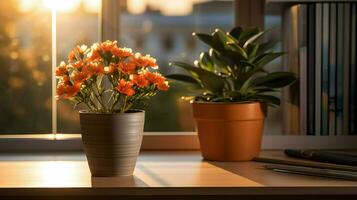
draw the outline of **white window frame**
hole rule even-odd
[[[81,134],[61,134],[56,132],[57,128],[57,124],[53,122],[52,126],[53,134],[30,134],[0,135],[0,152],[4,151],[8,152],[15,151],[48,151],[71,150],[82,150]],[[287,135],[264,135],[262,142],[262,149],[269,150],[291,148],[324,149],[356,149],[357,145],[357,136],[337,135],[339,136],[313,136],[299,135],[295,136]],[[197,132],[145,132],[144,135],[142,147],[143,150],[199,150],[199,142]],[[119,32],[119,9],[119,0],[103,0],[99,23],[101,23],[100,39],[104,40],[116,40]],[[244,13],[236,14],[236,18],[237,24],[242,24],[246,26],[262,26],[264,14],[263,10],[265,1],[263,0],[236,0],[235,7],[236,12],[240,10],[245,10]],[[56,56],[54,53],[52,66],[52,70],[55,70],[56,64]],[[256,17],[260,15],[261,19],[250,20],[252,16]],[[57,109],[55,100],[53,102],[53,110]],[[55,42],[51,50],[56,50]],[[56,38],[55,28],[52,37]],[[55,89],[55,78],[52,84]],[[248,16],[242,16],[245,12]],[[52,20],[56,20],[54,15]],[[52,115],[57,115],[54,111]],[[57,116],[54,116],[54,121]],[[224,132],[221,136],[224,137]],[[55,94],[53,93],[53,99]]]

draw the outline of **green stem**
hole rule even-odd
[[[96,87],[92,87],[93,89],[93,95],[100,105],[105,112],[106,108],[103,104],[101,98],[99,98],[100,96],[99,90],[97,90],[95,89],[99,89],[98,88],[96,83],[93,83],[97,86]],[[98,94],[97,96],[96,92],[96,90]]]
[[[125,110],[127,101],[127,96],[125,96],[123,105],[121,109],[121,113],[123,113],[127,110]]]

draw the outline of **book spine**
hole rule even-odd
[[[351,3],[351,33],[350,31],[351,37],[351,52],[350,56],[351,60],[350,85],[350,119],[349,124],[350,134],[356,135],[357,134],[356,125],[356,107],[357,99],[356,95],[357,86],[356,82],[357,72],[356,65],[357,49],[356,51],[357,45],[357,4],[353,3],[352,5]]]
[[[299,22],[298,26],[299,34],[299,66],[300,82],[299,80],[300,88],[299,110],[300,124],[300,134],[305,135],[307,135],[307,118],[308,120],[307,113],[307,100],[308,102],[307,95],[307,41],[307,4],[300,4],[299,13]]]
[[[342,120],[343,98],[343,60],[344,50],[343,46],[344,28],[343,24],[344,22],[344,7],[343,3],[338,3],[337,6],[337,49],[337,55],[336,76],[337,74],[336,81],[336,134],[341,136],[342,132]]]
[[[330,22],[329,17],[329,4],[327,3],[323,3],[322,7],[322,69],[321,80],[322,78],[321,86],[322,90],[321,95],[321,135],[328,135],[328,99],[329,91],[328,93],[329,85],[328,73],[329,55],[329,26]]]
[[[344,41],[343,45],[344,47],[344,51],[343,74],[344,72],[343,79],[343,113],[342,130],[343,134],[349,134],[349,124],[348,126],[349,120],[349,88],[350,80],[349,82],[350,72],[350,44],[351,40],[350,33],[350,20],[351,16],[350,11],[350,3],[345,3],[344,6]]]
[[[307,86],[308,84],[307,93],[308,93],[307,98],[308,98],[307,105],[307,115],[308,113],[307,119],[308,117],[307,123],[308,121],[307,128],[307,134],[310,135],[315,135],[315,80],[315,20],[316,16],[315,15],[315,11],[316,5],[314,4],[307,4],[308,8],[307,19],[308,17],[307,32],[307,46],[308,44],[307,50],[307,54],[308,58],[307,63]]]
[[[287,53],[284,59],[284,67],[285,69],[298,75],[299,77],[299,48],[298,27],[299,13],[300,5],[294,5],[285,10],[284,14],[284,18],[283,29],[285,34],[284,41],[284,49]],[[299,85],[300,84],[296,83],[285,89],[284,88],[283,93],[285,101],[283,102],[282,107],[285,112],[283,114],[283,119],[284,123],[283,130],[288,133],[292,135],[300,135],[299,108]]]
[[[316,21],[315,51],[315,134],[317,135],[321,135],[321,83],[322,79],[321,75],[322,69],[322,20],[322,4],[317,2],[316,7],[316,17],[315,21]]]
[[[331,3],[330,6],[330,30],[329,53],[329,97],[328,101],[329,107],[329,135],[335,135],[336,133],[336,79],[336,32],[337,26],[336,22],[337,18],[337,10],[336,3]]]

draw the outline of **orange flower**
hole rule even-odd
[[[134,85],[130,82],[124,81],[126,80],[121,79],[115,89],[122,94],[129,96],[131,96],[135,94],[135,90],[131,87]]]
[[[148,80],[146,79],[144,74],[139,74],[141,75],[134,75],[133,78],[133,83],[139,87],[146,87],[150,84]]]
[[[168,82],[166,81],[162,82],[161,82],[157,84],[156,85],[159,90],[167,91],[169,88]]]
[[[133,55],[132,50],[133,49],[127,48],[121,48],[115,47],[117,48],[113,48],[111,51],[112,54],[120,58],[124,58],[129,57]]]
[[[83,70],[83,71],[92,75],[97,76],[103,74],[104,74],[104,65],[103,67],[102,63],[90,63],[88,64],[87,64]]]
[[[165,77],[164,77],[160,74],[156,72],[155,73],[149,72],[151,71],[146,71],[144,75],[147,80],[151,83],[156,84],[156,85],[165,81],[166,80]]]
[[[62,76],[60,80],[60,83],[67,84],[71,83],[70,82],[70,79],[68,75],[64,75],[66,76]]]
[[[121,62],[119,63],[118,64],[120,71],[121,71],[126,74],[130,74],[135,73],[136,67],[137,66],[133,63],[129,62],[130,63]]]
[[[77,95],[77,94],[80,90],[81,86],[81,84],[82,83],[78,82],[74,84],[73,85],[69,84],[62,83],[58,85],[56,91],[57,95],[56,97],[57,99],[63,96],[63,98],[68,99],[73,97]]]
[[[68,74],[68,70],[66,64],[62,61],[58,67],[57,66],[56,72],[56,76],[63,76]]]
[[[87,80],[90,76],[90,75],[87,71],[84,71],[76,73],[75,74],[73,77],[73,79],[75,82],[79,82],[82,83]]]
[[[57,96],[56,97],[57,99],[62,96],[66,93],[67,88],[66,84],[59,84],[56,89],[56,92]]]
[[[118,70],[118,65],[113,63],[110,63],[109,68],[107,73],[110,74],[116,73]]]
[[[77,45],[74,49],[72,49],[68,55],[68,62],[71,62],[77,60],[76,54],[77,52],[77,54],[80,58],[81,60],[86,52],[87,54],[88,49],[86,45],[80,45],[82,46]]]
[[[91,61],[99,60],[101,58],[100,54],[98,50],[92,49],[88,54],[88,60]]]
[[[71,65],[75,68],[79,70],[81,70],[85,64],[86,63],[82,61],[78,61],[76,62],[75,62],[71,64],[69,65]]]
[[[72,62],[72,61],[76,60],[75,52],[73,50],[69,52],[71,53],[68,54],[68,62]]]
[[[102,49],[104,52],[108,52],[113,51],[111,50],[117,48],[117,41],[110,41],[108,40],[100,44],[101,51]]]
[[[90,61],[100,60],[101,59],[101,55],[100,54],[101,48],[99,44],[98,43],[94,43],[91,47],[90,49],[91,49],[90,51],[87,55],[87,59]]]
[[[156,59],[153,58],[149,55],[142,56],[140,53],[136,53],[134,57],[135,58],[132,58],[131,62],[136,63],[134,64],[142,68],[145,68],[149,66],[153,68],[158,68],[158,67],[156,63]]]

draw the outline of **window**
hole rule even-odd
[[[169,62],[174,61],[181,61],[192,62],[199,57],[200,52],[207,50],[207,46],[192,36],[192,32],[198,32],[211,33],[216,27],[227,31],[234,26],[234,0],[225,1],[189,0],[171,1],[167,0],[163,1],[156,1],[144,0],[138,1],[128,0],[126,1],[121,1],[119,16],[120,21],[119,34],[119,45],[130,47],[137,51],[150,54],[157,58],[161,73],[166,74],[173,73],[176,69],[169,66]],[[172,82],[170,90],[167,92],[159,94],[152,99],[150,105],[147,109],[146,116],[145,131],[153,131],[158,132],[163,131],[168,132],[195,131],[194,121],[192,117],[191,105],[179,98],[187,93],[186,89],[191,86]]]
[[[0,69],[0,111],[1,115],[0,120],[0,133],[47,133],[51,132],[51,101],[51,13],[46,8],[44,4],[38,6],[27,1],[10,0],[6,1],[0,1]]]
[[[56,47],[57,63],[56,67],[61,61],[67,61],[67,57],[68,53],[74,46],[84,44],[88,46],[96,42],[100,41],[100,28],[99,17],[101,6],[101,0],[79,0],[75,1],[71,0],[67,2],[74,8],[63,10],[64,11],[58,10],[56,14],[57,40]],[[62,133],[80,133],[78,110],[73,110],[73,105],[67,101],[63,100],[59,100],[57,106],[57,132]],[[83,109],[83,107],[79,107],[78,109]]]
[[[79,123],[77,111],[72,111],[72,105],[64,101],[55,101],[52,94],[53,80],[52,69],[62,60],[66,60],[67,53],[73,46],[84,43],[88,45],[101,40],[101,0],[9,0],[0,2],[0,104],[0,133],[4,134],[43,133],[50,133],[54,130],[60,133],[79,133]],[[234,26],[238,9],[234,0],[182,0],[178,1],[162,0],[117,0],[119,7],[116,11],[118,24],[113,25],[119,29],[116,38],[121,46],[125,46],[156,57],[163,74],[173,73],[178,68],[173,68],[168,65],[170,61],[178,61],[192,62],[198,57],[200,52],[207,50],[207,46],[192,36],[192,32],[201,32],[210,33],[216,28],[220,28],[226,31]],[[190,105],[180,99],[187,91],[190,86],[177,83],[171,83],[171,90],[154,97],[147,109],[145,132],[161,132],[185,135],[179,132],[194,132],[195,128]],[[266,120],[265,127],[265,135],[300,135],[299,126],[300,116],[294,115],[299,108],[300,102],[289,110],[286,106],[291,104],[289,92],[285,91],[282,96],[283,100],[282,107],[269,109],[269,116]],[[267,37],[281,40],[275,50],[286,50],[286,15],[286,8],[285,4],[270,2],[266,4],[264,20],[266,28],[272,28]],[[280,70],[287,66],[285,57],[270,64],[272,70]],[[108,20],[103,24],[112,25],[112,21]],[[53,102],[57,107],[56,111],[52,109]],[[356,6],[351,4],[351,10],[356,10]],[[50,9],[56,6],[56,14]]]
[[[54,77],[52,74],[52,55],[56,56],[57,65],[59,61],[67,59],[67,53],[77,44],[83,43],[90,44],[99,40],[99,24],[100,0],[76,0],[64,1],[42,0],[11,0],[0,2],[0,62],[1,66],[0,89],[0,102],[1,106],[0,133],[17,133],[21,134],[26,133],[51,133],[54,125],[58,132],[79,132],[79,123],[77,112],[72,110],[72,106],[64,101],[54,102],[52,94],[52,81]],[[52,111],[52,103],[58,103],[58,115],[53,118]],[[56,36],[57,41],[52,41],[54,36]],[[54,18],[56,24],[52,24]],[[51,9],[55,7],[55,12]]]

